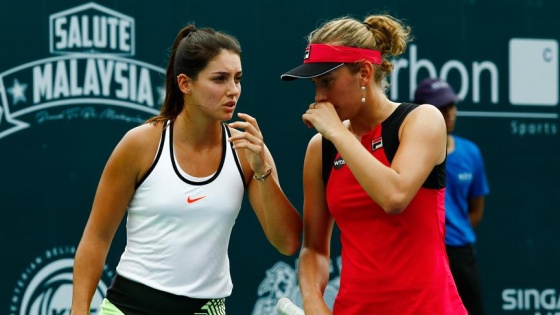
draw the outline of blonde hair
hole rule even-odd
[[[393,70],[393,65],[388,59],[389,55],[395,57],[405,52],[407,45],[412,39],[411,32],[411,28],[398,19],[386,14],[380,15],[371,15],[365,18],[363,23],[351,17],[345,16],[327,22],[320,27],[309,34],[307,39],[310,44],[328,44],[346,46],[376,50],[380,51],[382,55],[382,61],[380,65],[375,65],[376,69],[374,78],[375,82],[381,85],[385,91],[388,87],[387,78]]]

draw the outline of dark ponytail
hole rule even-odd
[[[165,99],[159,115],[149,119],[146,123],[156,123],[161,121],[172,120],[176,118],[181,112],[184,106],[183,94],[178,85],[176,77],[180,74],[186,74],[191,80],[196,80],[200,72],[207,66],[210,61],[220,53],[222,49],[228,50],[240,55],[241,53],[241,48],[236,38],[230,35],[216,31],[210,28],[196,29],[193,23],[180,30],[176,37],[172,47],[166,71],[165,81],[166,91]]]

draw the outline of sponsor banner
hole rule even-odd
[[[131,128],[143,123],[146,119],[158,113],[165,96],[163,81],[165,70],[160,67],[135,59],[135,23],[134,18],[95,3],[89,3],[51,14],[49,20],[49,51],[51,55],[16,66],[10,69],[0,69],[0,141],[13,137],[20,132],[33,133],[33,128],[40,126],[47,131],[43,136],[43,147],[59,147],[66,140],[56,136],[56,126],[76,126],[75,122],[94,122],[91,132],[102,138],[104,133],[109,134],[114,126],[125,124]],[[13,283],[2,282],[2,286],[12,287],[12,295],[1,299],[9,302],[0,313],[14,315],[36,315],[69,314],[72,294],[74,256],[77,245],[59,241],[66,231],[62,230],[42,235],[33,235],[44,241],[30,247],[24,237],[11,240],[16,248],[26,248],[26,252],[36,257],[12,268],[21,273]],[[91,314],[96,314],[114,273],[114,266],[106,265],[93,297]],[[52,200],[45,206],[30,210],[34,218],[48,212],[52,220],[64,220],[65,215],[57,213],[57,200]],[[53,166],[69,164],[63,155],[51,162]],[[87,217],[89,207],[84,204],[70,211],[80,211]],[[49,195],[49,184],[52,178],[44,179],[40,175],[38,181],[44,180],[45,193]],[[25,146],[21,146],[24,152],[12,147],[8,154],[25,154]],[[65,223],[69,225],[79,225],[80,231],[85,225],[85,221]],[[72,175],[77,170],[61,168],[62,172],[67,171]],[[91,146],[90,156],[96,156],[95,146]],[[45,219],[44,225],[49,227],[53,223]],[[104,153],[94,158],[106,159]],[[52,136],[47,132],[53,128]]]

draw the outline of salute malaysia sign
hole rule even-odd
[[[153,115],[159,113],[159,107],[166,95],[163,85],[164,69],[135,59],[135,19],[95,3],[88,3],[53,14],[49,18],[49,56],[7,69],[0,69],[0,141],[13,137],[19,132],[38,126],[58,126],[77,121],[98,121],[97,127],[103,129],[114,123],[124,123],[133,126],[140,124]],[[13,237],[11,241],[14,248],[25,248],[25,252],[32,252],[28,261],[12,266],[12,271],[18,275],[16,280],[10,282],[2,281],[3,291],[11,291],[10,296],[1,296],[3,308],[0,313],[14,315],[38,314],[42,315],[69,314],[72,288],[72,272],[76,248],[74,240],[68,243],[57,241],[65,231],[52,231],[46,234],[28,232],[36,239],[30,247],[23,238]],[[114,270],[106,265],[93,299],[91,313],[96,315]],[[42,212],[36,208],[26,209],[32,215],[24,219],[43,216],[48,211],[53,221],[64,219],[55,207],[48,206]],[[44,146],[49,146],[60,140],[46,137]],[[73,210],[87,213],[88,207]],[[3,154],[18,152],[4,150]],[[49,218],[42,224],[49,226]]]

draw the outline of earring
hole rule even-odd
[[[361,103],[365,103],[366,100],[365,95],[366,90],[365,86],[361,86],[362,92],[362,94]]]

